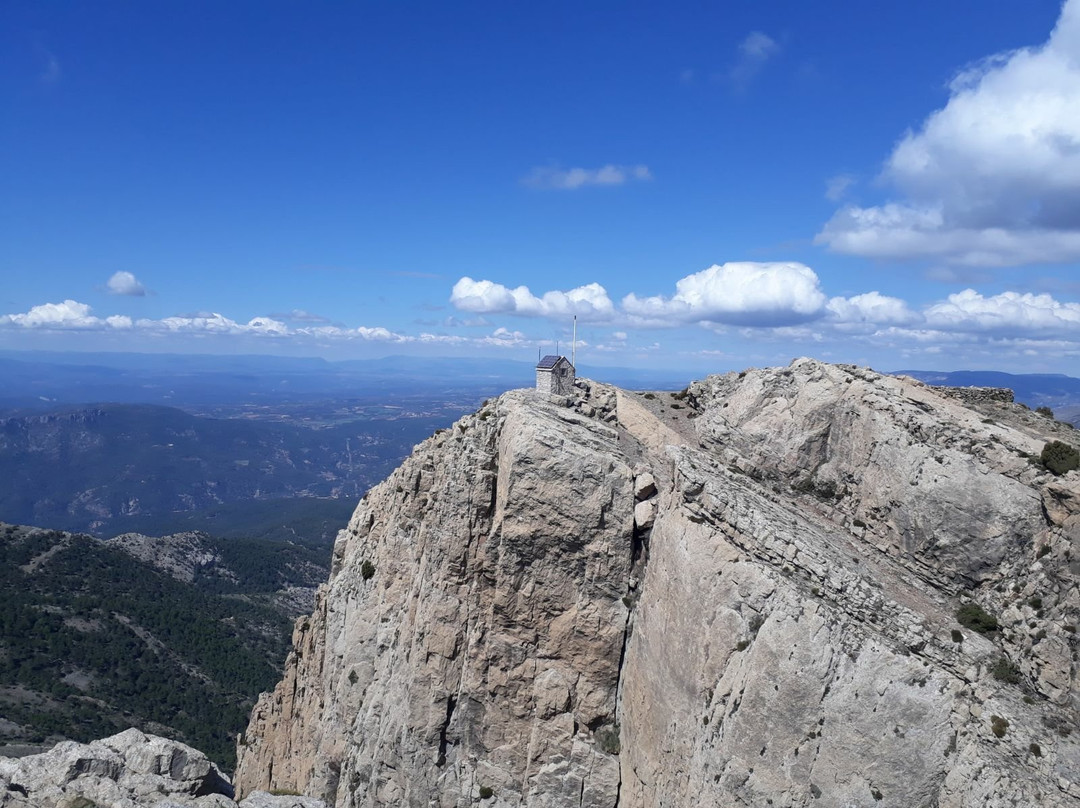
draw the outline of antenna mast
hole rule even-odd
[[[576,328],[577,318],[574,314],[573,321],[573,331],[572,354],[571,364],[576,368]]]

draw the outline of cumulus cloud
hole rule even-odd
[[[126,296],[145,296],[147,292],[146,288],[136,278],[133,273],[126,271],[116,271],[108,280],[106,286],[110,294]]]
[[[722,265],[715,265],[676,281],[676,293],[670,297],[661,296],[641,297],[631,293],[621,301],[624,312],[649,321],[668,321],[672,324],[704,321],[724,324],[766,327],[789,325],[820,317],[827,299],[819,286],[818,276],[808,266],[794,262],[729,262]]]
[[[761,70],[768,61],[780,52],[780,46],[776,41],[761,31],[751,31],[738,46],[737,60],[730,70],[728,76],[736,88],[744,89],[749,83]]]
[[[76,329],[101,327],[104,321],[90,314],[91,306],[68,299],[58,303],[48,303],[35,306],[25,313],[0,316],[0,323],[30,328],[39,328],[43,329],[58,328]]]
[[[481,314],[496,313],[508,313],[528,316],[561,317],[577,315],[583,319],[601,321],[610,318],[614,313],[614,306],[603,286],[592,283],[566,291],[550,291],[537,298],[526,286],[519,286],[513,289],[488,280],[475,280],[466,276],[456,282],[451,293],[451,303],[460,310]]]
[[[625,166],[609,164],[596,169],[576,168],[564,169],[552,166],[534,168],[520,181],[527,187],[544,190],[575,190],[588,186],[615,186],[637,181],[647,181],[652,179],[652,175],[648,167],[644,165]]]
[[[951,83],[948,104],[931,114],[917,130],[904,135],[886,162],[881,178],[901,196],[875,207],[847,206],[838,211],[819,233],[815,241],[843,253],[884,258],[939,258],[955,264],[974,266],[1007,266],[1038,262],[1056,262],[1080,259],[1080,0],[1067,0],[1046,44],[995,55],[963,70]]]
[[[928,326],[949,331],[985,332],[1010,335],[1067,335],[1074,339],[1080,339],[1080,304],[1060,302],[1048,294],[1037,294],[1008,292],[986,297],[972,289],[967,289],[929,307],[924,311]]]
[[[920,315],[908,307],[906,302],[898,298],[883,295],[875,291],[849,297],[834,297],[829,300],[826,306],[830,319],[839,324],[872,324],[876,326],[915,323],[922,319]]]
[[[804,264],[793,262],[727,262],[678,279],[673,295],[642,296],[630,292],[614,307],[604,287],[593,283],[566,292],[554,291],[538,296],[522,285],[513,289],[488,280],[460,279],[453,289],[450,302],[460,310],[489,314],[507,314],[564,320],[573,313],[617,329],[611,332],[612,342],[627,341],[627,328],[675,328],[695,323],[718,333],[735,326],[746,336],[755,333],[769,338],[818,341],[829,336],[871,338],[885,342],[902,338],[912,342],[954,341],[960,338],[1059,339],[1080,341],[1080,303],[1062,301],[1047,293],[1005,292],[987,297],[972,288],[917,307],[900,298],[873,291],[847,296],[827,297],[814,270]]]

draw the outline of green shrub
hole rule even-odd
[[[993,734],[997,737],[1000,738],[1004,737],[1009,726],[1009,722],[1005,719],[994,714],[991,718],[991,726]]]
[[[962,605],[957,611],[956,616],[959,623],[965,627],[983,634],[991,634],[997,631],[999,627],[997,619],[976,603],[972,602]]]
[[[1010,684],[1017,684],[1021,682],[1021,675],[1019,669],[1005,657],[1000,657],[991,669],[991,671],[995,679]]]
[[[1042,752],[1041,748],[1038,744],[1033,742],[1029,746],[1029,751],[1033,756],[1038,757],[1042,757]]]
[[[961,631],[954,629],[951,632],[951,638],[954,643],[963,643],[963,635]]]
[[[362,577],[365,581],[370,579],[374,576],[376,569],[374,565],[369,560],[365,560],[361,566],[361,573]]]
[[[1041,463],[1050,471],[1056,475],[1060,475],[1074,469],[1080,468],[1080,453],[1076,448],[1060,441],[1055,440],[1045,444],[1040,456]]]
[[[1053,419],[1054,418],[1054,414],[1051,408],[1047,406],[1040,406],[1035,409],[1036,413],[1045,417]]]
[[[602,751],[608,754],[615,755],[619,754],[621,750],[620,735],[620,728],[618,724],[615,724],[602,727],[596,731],[595,736],[597,744]]]
[[[479,790],[479,796],[481,800],[486,800],[491,798],[495,794],[492,788],[488,786],[481,786]]]
[[[1051,552],[1051,548],[1048,544],[1044,544],[1038,549],[1036,556],[1037,559],[1041,559],[1047,555]]]

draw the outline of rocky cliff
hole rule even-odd
[[[1071,805],[1080,801],[1076,624],[1080,623],[1080,472],[1055,476],[1034,462],[1048,439],[1078,442],[1072,429],[998,399],[970,406],[913,380],[802,359],[789,366],[707,378],[676,394],[632,393],[581,380],[573,399],[543,399],[526,390],[508,393],[420,445],[403,465],[365,497],[335,545],[332,574],[311,616],[298,621],[283,681],[261,698],[239,747],[238,790],[293,789],[339,806],[538,806],[595,808],[717,805],[774,806],[936,806]]]

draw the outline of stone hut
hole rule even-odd
[[[575,377],[575,368],[565,356],[549,355],[543,357],[536,367],[536,389],[539,394],[552,395],[571,396],[574,387]]]

